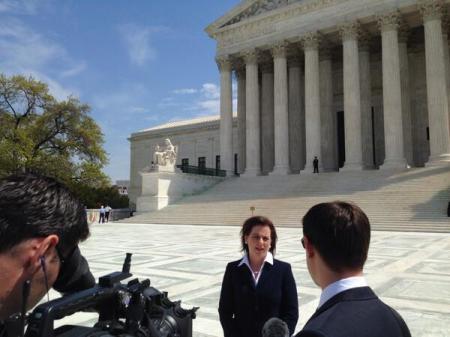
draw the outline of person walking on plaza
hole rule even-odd
[[[365,213],[355,204],[340,201],[317,204],[306,213],[303,219],[303,237],[301,241],[305,249],[307,266],[312,279],[322,290],[318,308],[296,337],[348,337],[352,336],[365,337],[411,337],[410,331],[401,316],[393,309],[381,301],[368,285],[363,274],[363,268],[367,258],[370,240],[370,223]]]
[[[313,173],[319,173],[319,161],[316,155],[313,160]]]
[[[105,218],[106,222],[109,222],[110,212],[111,214],[112,209],[108,204],[105,208]]]
[[[265,322],[275,316],[287,323],[291,336],[294,332],[298,317],[298,301],[296,285],[290,264],[274,258],[277,240],[277,235],[274,225],[268,218],[261,216],[253,216],[244,222],[241,232],[241,243],[244,256],[239,260],[228,263],[223,279],[218,310],[221,324],[224,332],[224,337],[261,337],[263,327]]]
[[[103,205],[102,204],[99,210],[99,223],[105,223],[105,217],[106,211]]]

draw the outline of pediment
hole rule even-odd
[[[294,3],[298,3],[303,2],[308,0],[243,0],[240,4],[235,7],[223,16],[207,27],[206,30],[210,35],[216,30],[220,29],[226,26],[232,25],[236,23],[241,22],[246,20],[286,6]]]

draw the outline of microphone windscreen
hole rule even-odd
[[[289,329],[286,323],[282,320],[278,318],[274,317],[266,321],[266,322],[263,327],[262,332],[262,337],[289,337]]]

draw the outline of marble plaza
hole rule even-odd
[[[154,225],[109,223],[104,225],[93,225],[91,237],[80,247],[87,258],[96,277],[120,270],[126,252],[134,252],[131,270],[135,277],[150,278],[152,285],[162,291],[168,291],[171,300],[181,299],[184,307],[199,306],[198,316],[194,321],[194,336],[200,337],[211,336],[222,336],[217,310],[221,283],[226,263],[240,257],[239,246],[239,227],[219,226]],[[373,232],[369,257],[366,267],[366,274],[369,283],[383,300],[398,310],[405,319],[414,337],[438,337],[450,336],[450,234],[383,232]],[[320,293],[311,280],[306,267],[304,253],[300,243],[301,232],[300,228],[278,228],[279,240],[276,257],[292,264],[298,287],[300,310],[300,319],[297,325],[297,331],[301,328],[317,306]],[[86,325],[92,325],[95,320],[92,314],[82,313],[65,319],[64,323],[74,323]]]

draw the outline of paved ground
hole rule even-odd
[[[83,243],[81,249],[90,262],[91,268],[97,277],[120,269],[126,252],[133,252],[132,270],[135,277],[150,279],[154,287],[168,292],[172,300],[181,299],[185,307],[200,306],[197,319],[194,320],[194,336],[200,337],[213,336],[223,336],[218,318],[217,309],[221,283],[226,262],[239,258],[239,227],[156,225],[110,223],[92,226],[92,236],[87,242]],[[413,337],[450,337],[450,234],[382,232],[373,232],[369,257],[366,267],[366,276],[370,285],[383,300],[398,310],[405,319],[411,330]],[[297,325],[297,331],[301,328],[317,306],[320,291],[312,282],[306,268],[304,253],[300,243],[301,232],[299,228],[278,228],[279,239],[276,257],[292,264],[298,288],[300,308],[300,319]],[[67,318],[65,322],[92,324],[92,314],[79,314]]]

